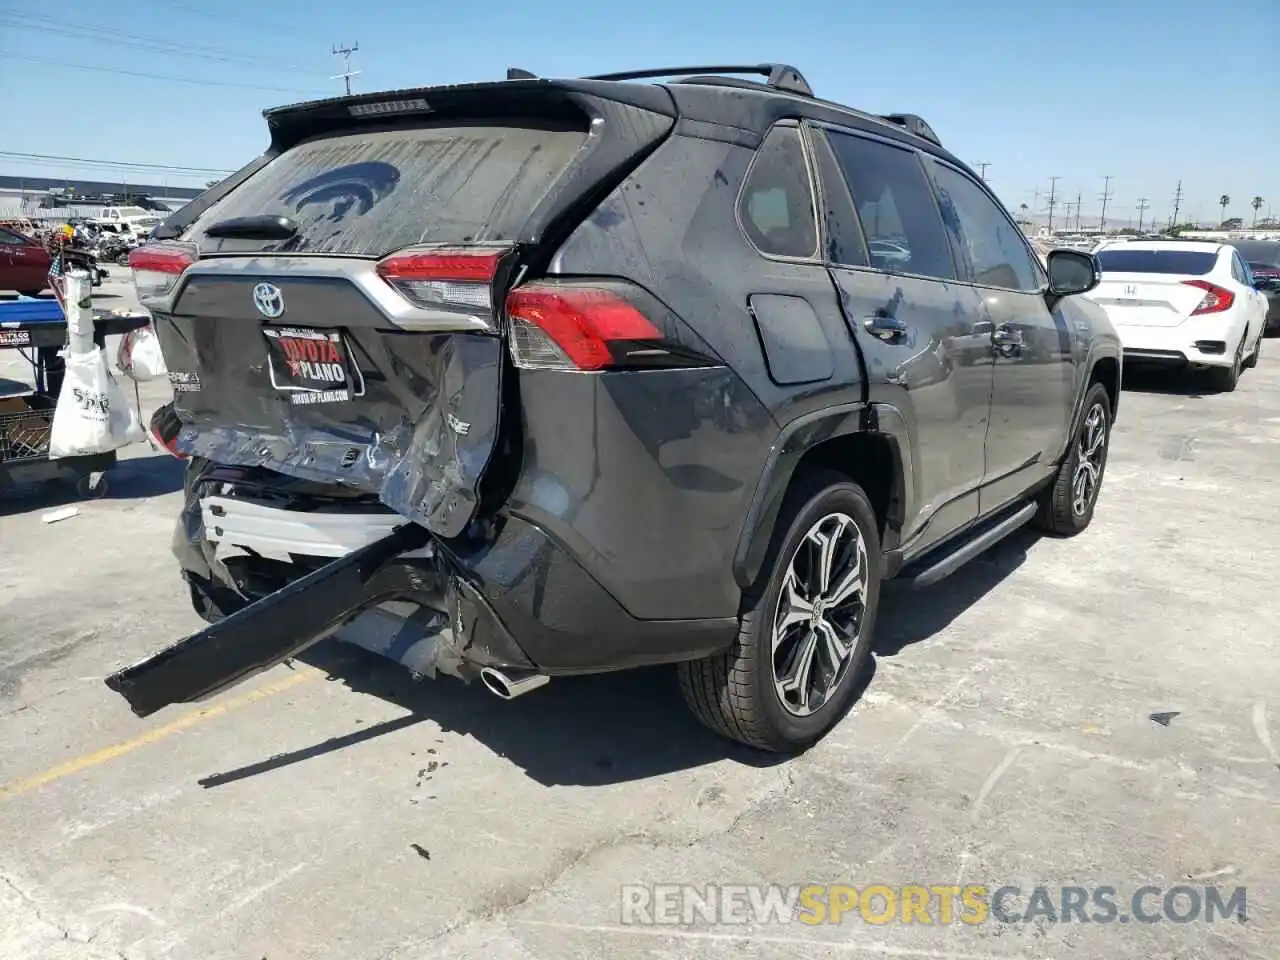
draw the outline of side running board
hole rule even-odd
[[[951,550],[940,557],[928,556],[921,558],[920,565],[914,564],[899,576],[916,589],[932,585],[953,573],[962,566],[1023,526],[1035,515],[1037,507],[1033,501],[1022,505],[977,533],[971,538],[965,538]]]

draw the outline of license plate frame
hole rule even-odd
[[[272,387],[295,405],[349,402],[365,395],[365,382],[346,335],[341,329],[294,326],[264,326],[262,331],[266,347],[267,371]]]

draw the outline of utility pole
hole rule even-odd
[[[1182,185],[1182,181],[1179,179],[1175,194],[1173,212],[1170,224],[1170,229],[1177,228],[1181,201],[1183,198]]]
[[[1081,226],[1082,191],[1078,191],[1077,198],[1075,205],[1076,224],[1075,225],[1076,232],[1080,233]]]
[[[1105,233],[1107,203],[1111,199],[1112,195],[1108,186],[1113,178],[1112,174],[1104,177],[1104,189],[1101,195],[1102,207],[1099,228],[1099,233]]]
[[[335,44],[332,49],[332,54],[336,56],[342,56],[344,60],[344,72],[331,78],[344,80],[346,96],[351,94],[351,78],[360,74],[359,70],[353,72],[350,68],[350,61],[351,55],[359,50],[358,41],[349,47]]]
[[[1053,229],[1053,217],[1056,204],[1056,183],[1063,177],[1059,176],[1050,176],[1050,189],[1047,202],[1048,212],[1048,230],[1050,235],[1052,235]]]
[[[986,173],[987,168],[993,164],[986,162],[979,162],[973,165],[978,168],[980,176],[985,182],[987,180]]]
[[[1138,198],[1136,206],[1138,213],[1138,225],[1137,230],[1140,235],[1142,232],[1144,215],[1149,203],[1148,198]]]

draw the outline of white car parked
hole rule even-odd
[[[1084,296],[1102,307],[1121,338],[1126,361],[1207,368],[1220,391],[1234,390],[1242,370],[1256,365],[1261,352],[1268,301],[1256,288],[1249,269],[1232,245],[1208,241],[1153,240],[1106,244],[1094,252],[1102,269],[1101,284]]]

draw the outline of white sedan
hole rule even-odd
[[[1261,352],[1268,301],[1255,287],[1249,270],[1234,247],[1222,243],[1170,240],[1153,240],[1107,244],[1094,252],[1102,269],[1101,283],[1085,296],[1103,308],[1121,338],[1126,361],[1208,368],[1218,390],[1234,390],[1242,370],[1256,365]]]

